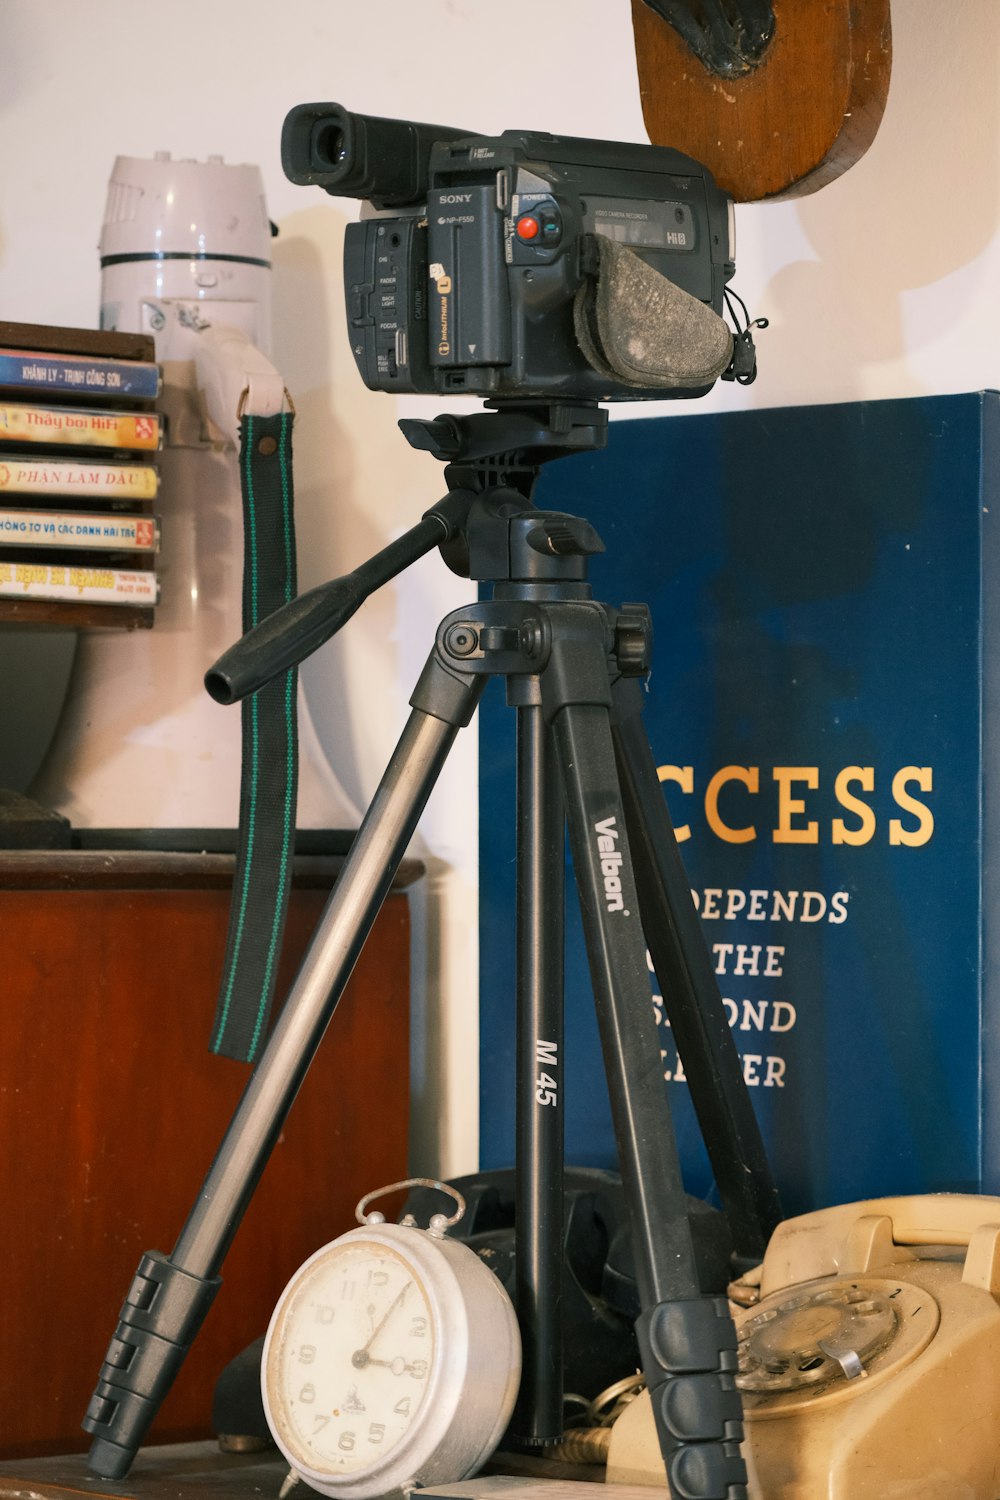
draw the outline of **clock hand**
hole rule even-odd
[[[400,1292],[393,1301],[380,1321],[373,1330],[364,1346],[352,1355],[352,1363],[355,1367],[362,1368],[369,1363],[372,1362],[368,1353],[373,1343],[396,1309],[402,1302],[407,1292],[413,1284],[412,1279],[405,1284]]]

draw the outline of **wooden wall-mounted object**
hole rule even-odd
[[[891,62],[890,0],[773,0],[774,32],[755,64],[742,71],[715,72],[698,58],[676,29],[644,0],[633,0],[633,24],[643,116],[652,143],[674,147],[709,167],[719,185],[739,202],[806,195],[829,183],[860,159],[875,137],[887,100]],[[697,17],[699,6],[690,2],[679,7]]]

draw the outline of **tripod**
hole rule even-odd
[[[524,1351],[522,1384],[511,1432],[525,1445],[556,1441],[562,1432],[561,1322],[563,838],[567,827],[578,890],[641,1304],[637,1333],[672,1497],[735,1500],[746,1494],[740,1397],[734,1385],[736,1338],[725,1299],[700,1293],[671,1116],[663,1088],[645,953],[648,944],[740,1261],[758,1262],[781,1212],[641,721],[642,683],[649,670],[651,629],[644,605],[614,609],[594,601],[587,579],[587,556],[604,549],[594,529],[578,517],[536,510],[529,499],[541,464],[565,453],[602,447],[607,413],[592,405],[521,403],[467,417],[401,424],[409,441],[445,460],[448,493],[413,529],[349,576],[319,587],[277,611],[222,657],[205,681],[219,701],[236,701],[303,658],[341,627],[369,593],[436,545],[455,572],[493,583],[493,597],[447,615],[410,701],[413,711],[364,819],[287,1001],[272,1031],[171,1257],[152,1251],[141,1261],[83,1426],[95,1437],[88,1462],[96,1474],[119,1479],[127,1470],[220,1285],[219,1268],[460,726],[469,724],[488,678],[502,675],[518,719],[517,1092],[516,1304]]]

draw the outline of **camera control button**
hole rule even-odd
[[[540,228],[539,238],[541,243],[548,247],[556,246],[561,240],[563,231],[562,218],[557,205],[554,200],[550,199],[536,205],[535,212],[539,220]]]
[[[348,300],[349,316],[352,324],[359,325],[372,322],[369,304],[369,298],[372,290],[370,286],[356,286],[350,289]]]
[[[533,214],[527,213],[522,215],[517,219],[515,227],[518,237],[523,241],[533,241],[538,238],[542,231],[541,221]]]

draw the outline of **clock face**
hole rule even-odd
[[[435,1342],[432,1314],[426,1290],[408,1262],[393,1250],[376,1242],[356,1241],[334,1246],[306,1267],[287,1292],[270,1339],[265,1375],[271,1417],[282,1444],[295,1463],[327,1475],[352,1475],[378,1465],[410,1430],[421,1409],[434,1368]]]

